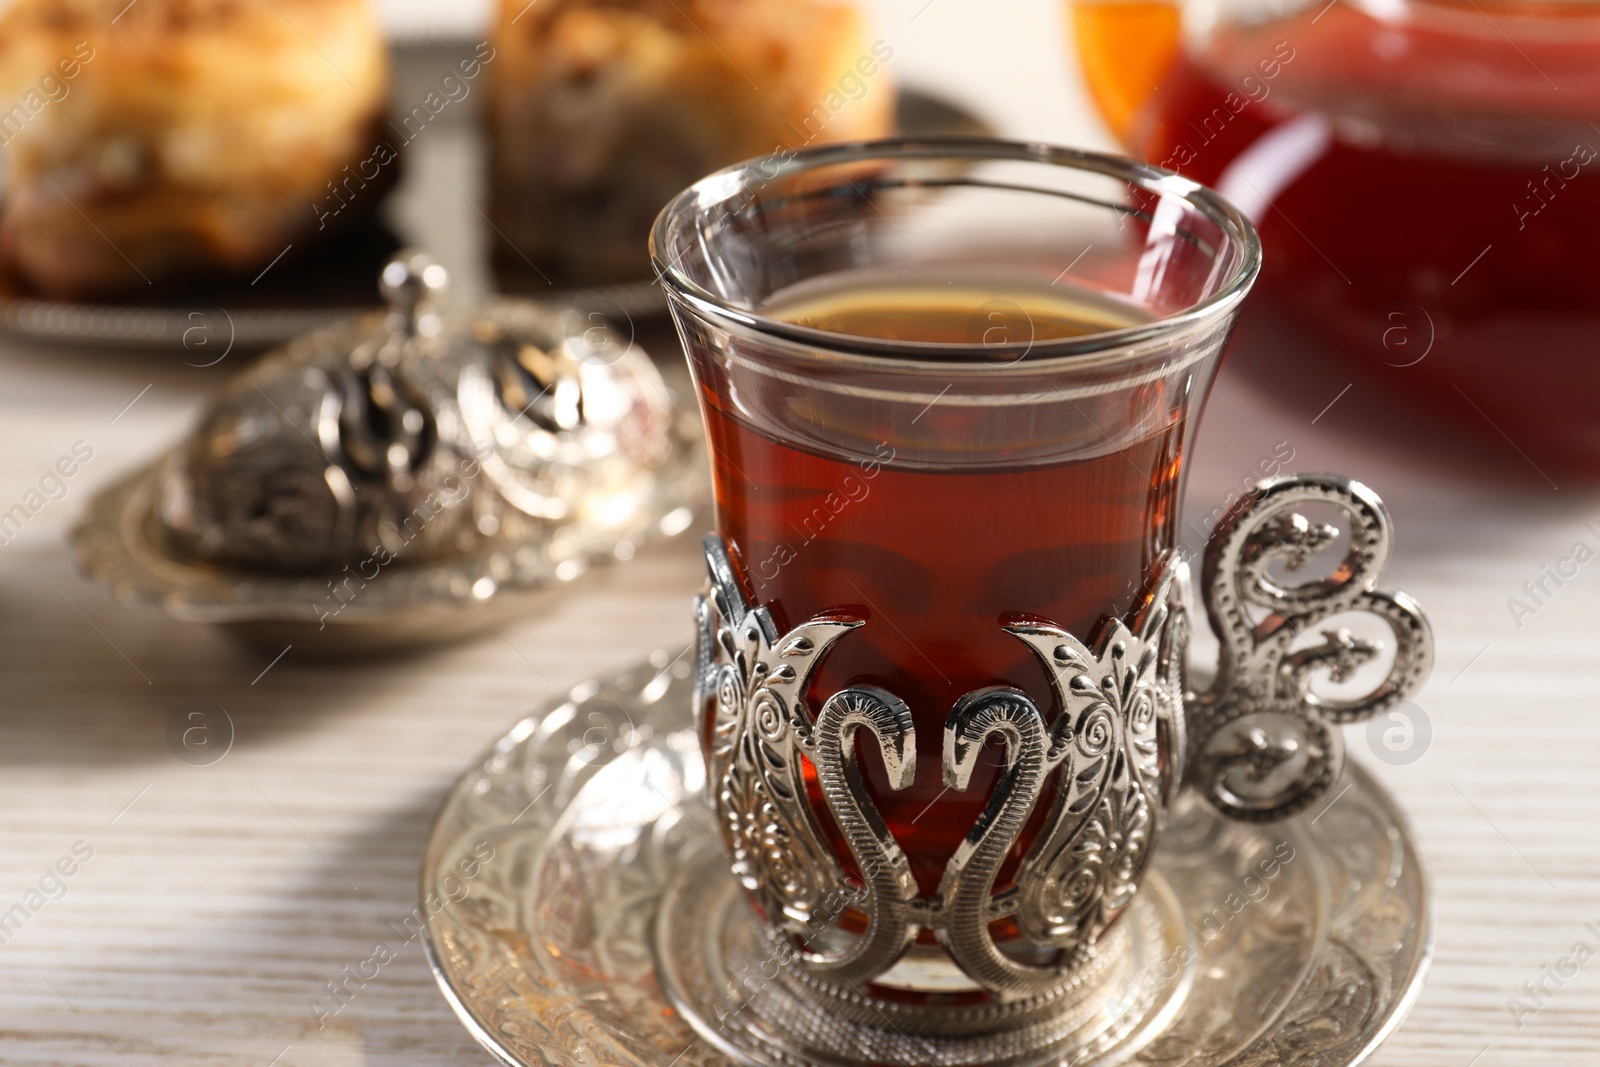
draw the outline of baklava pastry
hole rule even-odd
[[[895,95],[888,66],[892,48],[870,38],[859,10],[837,0],[502,0],[493,38],[497,55],[490,67],[493,217],[504,239],[497,243],[497,262],[526,272],[531,265],[558,283],[591,285],[648,278],[647,235],[656,213],[672,195],[709,172],[747,158],[784,156],[810,144],[884,136],[892,129]]]
[[[379,148],[387,87],[387,58],[378,20],[368,0],[20,0],[0,14],[0,109],[0,150],[4,155],[4,198],[0,210],[0,262],[10,279],[47,296],[67,299],[137,293],[165,280],[224,274],[250,278],[295,244],[297,253],[360,216],[391,176],[394,155]]]

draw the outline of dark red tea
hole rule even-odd
[[[1428,17],[1395,24],[1343,3],[1310,5],[1300,17],[1259,28],[1222,30],[1199,57],[1183,55],[1151,100],[1152,112],[1135,146],[1145,157],[1221,190],[1255,215],[1265,260],[1253,306],[1275,308],[1385,370],[1385,383],[1459,410],[1480,433],[1499,439],[1483,416],[1520,447],[1550,462],[1595,465],[1600,453],[1600,280],[1592,261],[1600,242],[1600,44],[1591,5],[1486,5],[1420,4]]]
[[[1122,448],[1066,462],[957,471],[918,469],[886,441],[871,456],[849,459],[792,447],[753,427],[721,398],[703,389],[702,404],[712,450],[720,528],[731,542],[748,596],[773,610],[780,632],[823,612],[844,608],[869,620],[839,640],[821,663],[812,694],[813,713],[831,693],[856,683],[879,685],[907,701],[917,726],[918,768],[913,787],[891,792],[875,751],[862,743],[863,767],[886,823],[907,854],[923,894],[936,892],[944,866],[983,809],[1000,761],[999,748],[963,794],[946,791],[941,778],[942,730],[958,698],[986,684],[1022,687],[1052,718],[1057,706],[1044,670],[1022,644],[1000,628],[1009,615],[1046,617],[1088,641],[1106,616],[1126,617],[1141,599],[1158,556],[1174,544],[1183,434],[1182,416]],[[969,342],[974,298],[957,292],[883,287],[838,300],[775,309],[786,320],[858,335]],[[1048,304],[1032,293],[1008,295],[1009,305],[1026,307],[1035,336],[1074,336],[1129,324],[1091,313],[1066,295]],[[936,404],[923,417],[942,416]],[[812,800],[824,812],[819,789]]]

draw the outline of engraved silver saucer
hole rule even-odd
[[[1327,1067],[1359,1064],[1398,1026],[1419,990],[1433,944],[1428,884],[1407,824],[1392,799],[1361,767],[1349,766],[1324,800],[1298,816],[1270,825],[1227,821],[1190,793],[1175,806],[1141,896],[1113,931],[1130,950],[1106,953],[1108,974],[1089,975],[1041,1029],[981,1037],[927,1037],[818,1010],[775,979],[781,946],[768,945],[728,868],[704,793],[705,772],[691,716],[692,656],[686,651],[578,685],[563,700],[516,724],[449,792],[431,830],[420,873],[427,952],[443,994],[474,1037],[504,1064],[696,1067],[730,1064],[1012,1064],[1262,1065],[1311,1062]]]

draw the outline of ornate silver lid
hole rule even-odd
[[[281,572],[338,568],[384,549],[400,561],[427,561],[539,536],[551,525],[639,493],[668,453],[671,405],[658,373],[642,352],[618,343],[606,329],[565,330],[561,311],[530,306],[446,321],[437,307],[448,282],[444,269],[417,252],[391,260],[380,280],[390,310],[310,334],[229,384],[190,437],[161,464],[159,516],[179,552],[204,561]]]
[[[689,525],[688,509],[703,496],[705,479],[696,426],[680,411],[652,361],[598,318],[547,305],[507,301],[461,312],[442,309],[447,273],[423,254],[406,252],[387,263],[380,279],[389,310],[346,320],[293,341],[229,383],[186,439],[150,469],[101,495],[75,534],[82,565],[135,599],[156,600],[176,614],[211,621],[298,620],[320,628],[425,605],[432,597],[477,605],[504,588],[543,586],[582,570],[597,557],[627,557],[644,539]]]

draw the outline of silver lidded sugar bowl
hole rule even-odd
[[[223,624],[260,641],[302,640],[312,649],[378,648],[454,638],[524,610],[603,560],[629,559],[643,543],[687,529],[706,488],[698,429],[680,409],[650,358],[597,317],[532,303],[504,301],[463,312],[442,309],[447,273],[421,253],[404,253],[388,262],[379,281],[389,310],[312,331],[229,382],[186,438],[162,459],[99,495],[73,534],[84,570],[113,583],[124,599],[157,603],[176,618]]]

